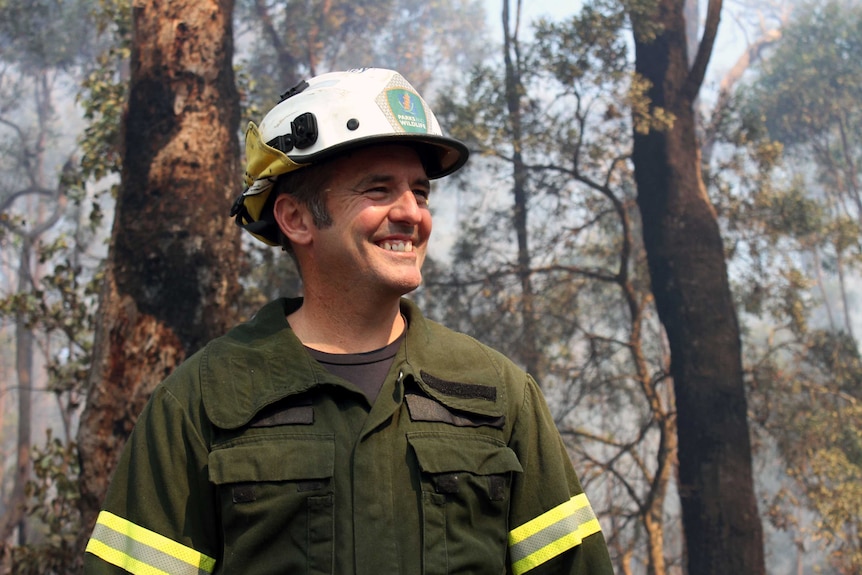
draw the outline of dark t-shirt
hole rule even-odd
[[[369,352],[354,354],[331,354],[307,348],[313,358],[323,365],[329,372],[354,384],[365,394],[372,405],[375,401],[403,339],[403,334],[392,343],[382,348]]]

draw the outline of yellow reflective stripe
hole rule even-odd
[[[214,572],[216,560],[152,531],[134,524],[107,511],[101,511],[86,551],[135,575],[205,575]]]
[[[137,575],[172,575],[166,572],[136,560],[133,558],[92,538],[87,545],[86,551],[102,559],[107,562],[120,567],[130,573]]]
[[[601,528],[585,494],[576,496],[509,532],[509,549],[513,573],[520,575],[577,546],[588,536],[599,532]]]

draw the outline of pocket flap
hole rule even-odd
[[[416,454],[420,467],[424,472],[434,474],[440,473],[467,472],[477,475],[491,475],[512,472],[522,472],[523,469],[515,453],[509,447],[490,438],[453,433],[417,432],[407,434],[407,439]]]
[[[333,437],[293,436],[287,437],[270,438],[232,444],[212,451],[208,458],[210,480],[216,484],[241,483],[245,482],[301,480],[329,478],[333,476],[335,447]]]

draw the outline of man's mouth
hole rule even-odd
[[[413,244],[411,241],[393,240],[385,240],[377,244],[382,248],[389,251],[402,252],[413,252]]]

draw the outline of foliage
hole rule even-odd
[[[855,3],[841,0],[832,0],[824,3],[811,3],[801,8],[792,25],[783,30],[783,39],[764,63],[762,73],[758,76],[753,95],[757,105],[752,111],[757,111],[764,115],[770,136],[790,146],[807,145],[810,137],[835,130],[843,122],[855,123],[853,116],[859,112],[852,104],[857,103],[862,95],[862,81],[858,73],[858,59],[862,52],[862,40],[859,33],[862,20],[862,7]]]
[[[831,0],[825,3],[812,3],[802,8],[795,22],[784,31],[784,37],[764,65],[761,73],[746,95],[746,112],[752,125],[762,121],[770,138],[783,144],[797,166],[813,175],[808,185],[818,190],[825,200],[832,203],[832,209],[856,220],[862,219],[862,194],[859,165],[862,160],[862,111],[857,103],[862,99],[862,8],[857,3]]]
[[[110,38],[105,48],[96,58],[96,66],[88,72],[81,85],[78,101],[83,107],[84,119],[88,122],[80,141],[82,156],[80,162],[80,180],[94,179],[100,180],[111,174],[120,173],[121,120],[128,88],[125,72],[130,54],[131,18],[131,4],[118,0],[100,0],[98,9],[94,15],[97,32]],[[98,223],[102,209],[95,203],[93,222]]]
[[[752,414],[760,426],[757,438],[766,454],[772,447],[785,464],[780,486],[762,486],[771,503],[764,513],[774,526],[791,534],[801,548],[814,552],[824,547],[835,572],[859,573],[862,557],[858,515],[861,494],[857,485],[861,470],[859,441],[862,417],[859,405],[860,359],[851,319],[851,274],[859,269],[862,213],[859,208],[858,162],[862,155],[862,118],[859,114],[862,12],[855,3],[833,1],[802,6],[755,76],[737,94],[723,138],[726,145],[721,159],[710,167],[711,192],[722,219],[736,281],[736,293],[748,327],[745,334]]]
[[[88,189],[86,181],[100,178],[116,170],[118,142],[111,140],[104,130],[115,133],[119,124],[120,105],[116,100],[117,85],[124,89],[115,72],[113,85],[94,83],[99,73],[104,74],[110,59],[102,56],[99,61],[100,68],[89,75],[85,89],[89,94],[84,100],[86,117],[93,121],[83,140],[84,157],[77,167],[70,158],[57,179],[58,195],[53,201],[64,202],[71,199],[72,207],[55,231],[39,239],[36,245],[38,268],[45,272],[34,273],[32,288],[27,292],[5,294],[0,301],[0,313],[9,316],[22,313],[29,328],[42,334],[48,364],[49,390],[66,400],[65,413],[66,433],[79,403],[86,372],[89,366],[93,318],[99,275],[93,270],[99,265],[99,255],[88,252],[101,231],[104,211],[98,199],[99,195]],[[8,15],[20,18],[14,26],[33,32],[16,45],[24,51],[15,62],[18,67],[29,62],[28,58],[42,58],[41,66],[67,67],[70,75],[83,72],[71,67],[89,59],[90,51],[98,47],[97,36],[89,33],[95,22],[97,30],[104,30],[112,20],[128,33],[128,9],[123,2],[102,1],[100,19],[90,18],[91,2],[54,2],[46,0],[37,7],[10,2],[2,6]],[[65,34],[79,33],[88,40],[77,45],[53,29],[65,23],[67,18],[75,25],[63,27]],[[32,158],[9,168],[29,172],[38,167],[46,170],[50,167]],[[44,122],[39,128],[42,140],[52,128]],[[35,182],[43,181],[47,175],[30,173]],[[109,45],[105,53],[117,58],[118,51]],[[46,154],[49,149],[30,149],[30,154]],[[18,133],[27,133],[32,130],[23,123]],[[64,47],[56,48],[51,42],[62,41]],[[74,55],[65,52],[72,46],[77,46]],[[50,38],[42,32],[54,32],[55,37]],[[11,210],[3,216],[15,219]],[[29,219],[26,214],[21,216],[21,222]],[[52,106],[51,100],[46,99],[46,106]],[[12,27],[13,21],[3,21]]]
[[[529,229],[536,293],[554,301],[555,309],[544,326],[540,348],[561,349],[579,331],[570,325],[578,310],[596,309],[593,304],[608,305],[607,294],[584,288],[578,296],[570,291],[584,287],[589,279],[611,283],[621,264],[627,270],[631,262],[620,262],[618,252],[622,229],[615,201],[624,203],[631,200],[626,160],[630,118],[619,105],[628,92],[630,71],[626,69],[624,44],[617,34],[622,20],[619,13],[607,15],[587,8],[573,20],[559,24],[539,23],[532,44],[522,46],[523,60],[519,65],[522,87],[520,151],[527,166],[527,206],[531,224]],[[511,173],[515,142],[502,90],[502,72],[491,64],[475,69],[459,100],[448,98],[442,112],[450,132],[480,151],[483,162],[473,161],[470,178],[486,178],[492,181],[481,186],[470,185],[469,196],[465,196],[460,238],[453,252],[453,267],[448,284],[457,287],[464,302],[448,301],[449,319],[472,333],[479,333],[515,358],[519,358],[519,330],[507,322],[517,317],[503,312],[517,305],[512,222]],[[586,305],[577,302],[579,298],[598,299]]]
[[[91,58],[93,48],[88,15],[90,2],[58,0],[6,0],[0,4],[0,58],[25,68],[42,69],[68,69],[76,65],[83,59]]]
[[[82,269],[80,251],[86,246],[69,236],[61,235],[49,245],[40,245],[39,256],[42,263],[52,262],[53,268],[41,278],[31,291],[12,293],[0,299],[0,316],[14,316],[21,313],[31,330],[43,334],[44,350],[47,360],[48,384],[46,390],[56,395],[63,405],[65,436],[70,437],[71,422],[79,406],[91,360],[94,314],[100,277]]]
[[[862,565],[862,546],[859,535],[862,528],[858,512],[862,499],[859,478],[862,473],[862,395],[862,363],[856,341],[844,334],[812,329],[798,345],[784,346],[783,351],[788,357],[777,363],[764,363],[753,374],[755,406],[761,416],[761,421],[786,462],[789,482],[773,493],[767,513],[769,520],[778,527],[791,532],[811,546],[823,544],[829,552],[829,561],[838,573],[858,573]],[[809,524],[800,512],[806,508],[814,512],[814,520]]]
[[[49,434],[44,447],[35,449],[33,454],[34,466],[34,478],[28,485],[27,492],[29,500],[27,512],[41,528],[38,535],[28,544],[12,548],[12,562],[13,572],[19,575],[57,575],[75,572],[75,567],[79,561],[80,551],[77,547],[76,539],[81,528],[77,502],[79,496],[77,482],[77,451],[75,445],[53,437]]]

